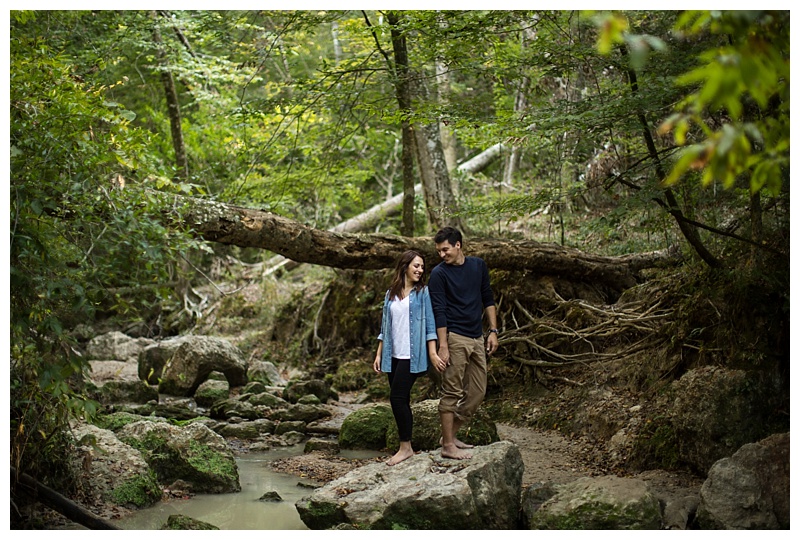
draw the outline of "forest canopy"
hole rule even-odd
[[[209,218],[188,220],[194,200],[274,215],[309,230],[326,231],[391,200],[400,200],[365,230],[337,233],[349,238],[428,238],[442,225],[460,226],[469,238],[498,240],[537,251],[544,243],[604,258],[677,250],[695,267],[734,270],[743,266],[758,267],[767,281],[788,267],[789,179],[789,11],[780,11],[282,11],[21,11],[10,11],[10,315],[12,466],[33,468],[33,457],[58,453],[59,429],[72,415],[92,415],[98,406],[69,383],[87,367],[74,345],[83,323],[106,318],[157,325],[166,334],[180,333],[189,323],[180,317],[194,282],[206,282],[221,259],[259,265],[282,252],[208,241]]]

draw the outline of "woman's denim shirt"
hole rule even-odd
[[[420,293],[413,289],[409,296],[409,307],[410,311],[409,328],[411,341],[410,346],[411,357],[410,362],[410,372],[415,373],[427,372],[428,366],[427,342],[437,338],[433,313],[428,288],[424,287]],[[381,371],[387,373],[391,371],[392,346],[391,317],[389,291],[387,291],[383,307],[381,331],[377,339],[383,341],[381,360]]]

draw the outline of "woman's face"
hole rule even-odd
[[[424,272],[424,263],[421,257],[417,256],[409,263],[406,273],[406,282],[410,284],[414,284],[418,282],[421,278]]]

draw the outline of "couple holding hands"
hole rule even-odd
[[[442,374],[442,395],[438,406],[442,430],[442,457],[467,460],[472,456],[467,450],[470,446],[455,437],[462,425],[468,422],[483,400],[487,381],[487,353],[492,354],[498,347],[496,311],[486,263],[478,257],[465,256],[462,250],[462,234],[456,229],[447,227],[440,230],[434,238],[436,249],[443,263],[436,266],[430,274],[429,285],[425,287],[424,258],[417,251],[405,251],[398,260],[392,282],[384,301],[379,344],[373,366],[375,371],[387,373],[390,387],[390,402],[399,433],[400,449],[387,461],[387,465],[394,465],[412,456],[414,452],[411,443],[413,417],[410,405],[410,391],[417,377],[427,372],[429,364]],[[482,318],[485,309],[490,325],[488,339],[484,340]]]

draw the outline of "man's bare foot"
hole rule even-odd
[[[474,448],[474,445],[469,444],[462,441],[455,437],[454,442],[456,447],[460,449],[469,449]],[[444,439],[440,437],[439,444],[442,445]]]
[[[396,454],[386,461],[387,465],[392,466],[405,460],[414,455],[413,449],[407,449],[401,447]]]
[[[459,448],[454,444],[450,445],[442,446],[442,452],[441,450],[442,457],[452,459],[457,459],[462,460],[471,458],[472,454],[463,450]]]

